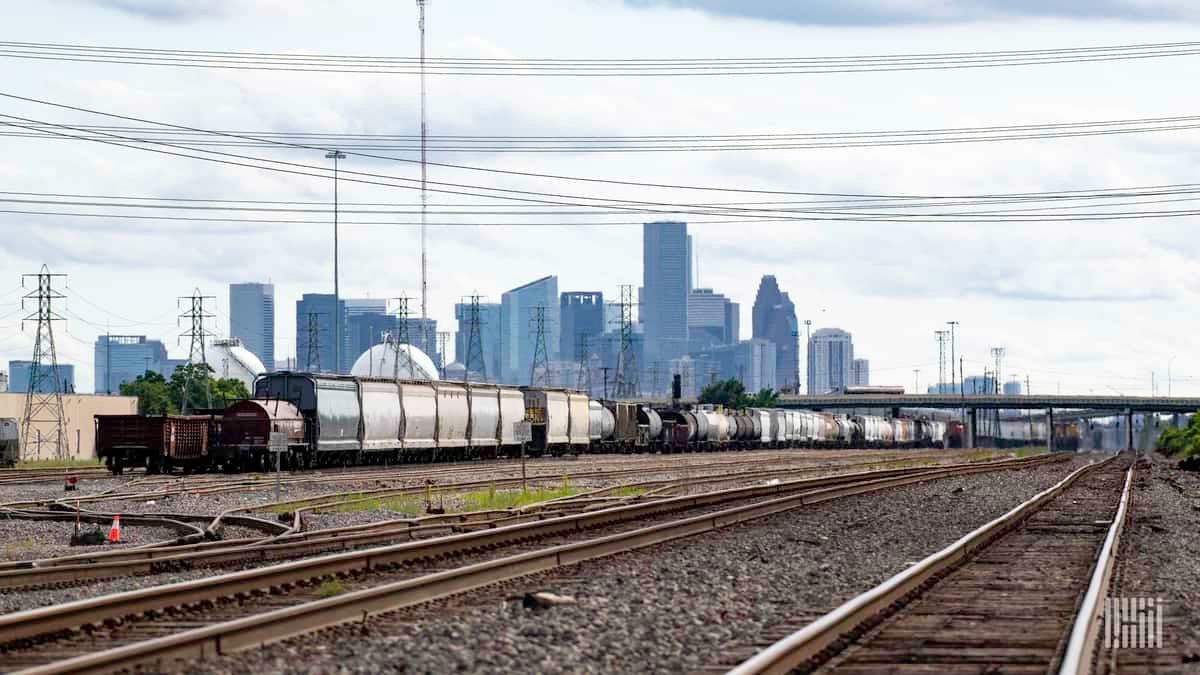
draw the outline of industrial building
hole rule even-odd
[[[65,433],[70,459],[90,459],[95,457],[94,437],[95,433],[94,416],[98,414],[137,414],[138,397],[76,394],[63,394],[62,399],[66,426]],[[24,412],[26,398],[23,393],[0,393],[0,418],[8,417],[17,419],[19,425]],[[37,425],[33,431],[48,436],[53,433],[53,425],[43,422]],[[49,456],[36,457],[23,454],[27,451],[23,445],[21,460],[26,461],[57,459]],[[24,438],[24,428],[19,431]],[[43,456],[47,446],[43,444]]]

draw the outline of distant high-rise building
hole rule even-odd
[[[740,381],[747,392],[755,393],[763,389],[776,389],[778,382],[776,346],[770,341],[756,338],[726,345],[717,345],[690,353],[691,359],[702,378],[700,388],[707,384],[714,378],[721,380],[736,379]]]
[[[994,394],[996,390],[994,378],[989,374],[970,376],[964,378],[962,387],[964,395],[979,394]]]
[[[851,371],[850,386],[860,386],[864,387],[870,385],[869,368],[869,359],[855,358],[851,364]]]
[[[176,366],[187,361],[183,359],[169,360],[165,345],[161,341],[148,339],[143,335],[99,335],[94,344],[94,384],[96,394],[120,394],[120,384],[134,381],[148,371],[155,372],[170,380]]]
[[[0,372],[0,393],[8,392],[8,374],[5,372]]]
[[[32,361],[22,360],[9,361],[9,391],[13,393],[28,393],[31,373],[33,366]],[[75,365],[59,363],[58,370],[62,393],[75,393]],[[39,393],[52,393],[54,388],[50,374],[51,366],[47,364],[41,364],[41,372],[46,374],[45,378],[40,380]]]
[[[813,333],[808,343],[808,394],[817,395],[841,390],[850,383],[853,355],[853,348],[851,334],[838,328],[822,328]]]
[[[407,322],[409,339],[412,345],[427,355],[440,370],[441,366],[441,357],[438,351],[437,338],[437,321],[431,318],[422,319],[418,316],[414,317],[410,316]]]
[[[474,375],[486,370],[487,381],[497,382],[502,380],[500,352],[503,323],[501,317],[501,303],[479,303],[479,325],[480,353],[483,359],[483,365],[474,361],[467,363],[470,349],[469,340],[471,333],[471,303],[456,303],[454,310],[457,322],[457,330],[455,334],[455,360],[460,363]]]
[[[787,293],[781,291],[774,275],[763,275],[752,310],[752,338],[771,340],[775,345],[776,362],[775,373],[781,388],[796,390],[798,386],[798,360],[797,345],[798,335],[795,308]]]
[[[240,339],[243,347],[255,355],[268,368],[273,367],[275,358],[275,316],[274,285],[269,283],[236,283],[229,286],[229,314],[230,318],[229,335]]]
[[[503,293],[501,300],[502,326],[502,371],[503,381],[510,384],[529,384],[530,372],[534,355],[535,337],[531,329],[531,323],[537,307],[545,307],[545,340],[548,360],[557,359],[560,332],[558,283],[556,276],[546,276]]]
[[[1023,386],[1020,381],[1010,381],[1003,384],[1003,395],[1021,395],[1023,392]]]
[[[602,292],[562,292],[560,298],[559,358],[563,361],[577,361],[577,350],[581,337],[586,337],[590,342],[605,331],[605,306]]]
[[[315,354],[319,360],[319,372],[336,372],[338,369],[334,363],[334,321],[340,316],[345,329],[346,299],[339,299],[339,308],[335,309],[334,296],[330,294],[303,294],[301,300],[296,302],[296,358],[297,370],[309,370],[309,314],[316,314],[316,329],[313,336],[315,343]],[[346,362],[346,354],[342,355],[342,362]],[[359,354],[354,354],[355,359]]]
[[[399,325],[398,316],[378,311],[361,311],[347,316],[345,335],[349,362],[351,367],[360,356],[372,347],[384,342],[385,336],[398,334]],[[390,375],[390,373],[372,373],[374,375]]]
[[[688,326],[689,348],[692,352],[712,346],[733,344],[738,341],[737,328],[737,320],[738,304],[732,302],[722,294],[716,293],[711,289],[705,288],[692,289],[688,296]]]
[[[643,225],[643,281],[640,312],[641,321],[645,327],[645,343],[646,357],[652,361],[667,361],[684,355],[688,348],[688,295],[692,282],[691,246],[685,222],[654,222]]]

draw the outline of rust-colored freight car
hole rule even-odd
[[[235,403],[225,410],[221,423],[220,442],[214,461],[228,468],[243,469],[266,469],[273,465],[273,460],[268,458],[270,434],[276,431],[287,434],[288,448],[303,448],[306,442],[304,417],[295,405],[287,401],[249,399]]]
[[[123,468],[144,466],[149,473],[166,472],[177,466],[186,470],[209,463],[208,448],[210,433],[215,425],[214,418],[205,416],[96,415],[96,453],[114,473],[120,473]]]

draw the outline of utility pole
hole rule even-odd
[[[547,350],[545,341],[546,319],[546,306],[538,306],[531,309],[530,330],[534,338],[534,352],[530,372],[530,387],[549,387],[548,379],[550,375]]]
[[[919,394],[919,379],[920,369],[914,369],[914,394]]]
[[[602,371],[603,379],[603,400],[608,400],[608,382],[609,380],[608,375],[612,368],[607,366],[603,366],[599,369]]]
[[[1025,393],[1027,396],[1031,394],[1030,379],[1027,373],[1025,380]]]
[[[177,300],[177,304],[186,300],[190,303],[188,310],[179,315],[179,319],[188,319],[190,328],[179,336],[188,337],[190,342],[188,375],[185,379],[180,410],[184,415],[191,411],[190,395],[197,366],[207,370],[205,347],[205,340],[214,334],[204,329],[204,320],[216,318],[213,314],[206,312],[204,305],[205,301],[215,301],[215,296],[203,296],[197,287],[192,296],[180,296]],[[206,406],[212,408],[211,388],[205,385]],[[203,381],[208,379],[202,370]]]
[[[469,302],[467,322],[468,326],[468,338],[464,362],[465,372],[470,374],[473,365],[477,366],[475,371],[480,373],[481,382],[487,382],[487,374],[481,334],[481,310],[480,306],[481,296],[475,294],[468,297]],[[468,375],[464,375],[465,382]]]
[[[952,382],[957,380],[954,370],[954,366],[956,355],[956,338],[955,327],[960,323],[957,321],[949,321],[945,322],[950,326],[951,370],[951,378]],[[961,371],[961,362],[959,370]]]
[[[22,421],[22,451],[28,455],[31,447],[35,460],[48,459],[64,460],[70,458],[69,441],[66,431],[66,420],[62,397],[64,384],[60,376],[52,328],[53,322],[66,320],[53,309],[53,301],[65,299],[64,295],[53,287],[54,281],[67,275],[50,273],[44,264],[38,274],[22,274],[22,288],[26,288],[26,280],[36,278],[37,288],[23,295],[20,309],[25,310],[27,300],[36,300],[37,310],[21,319],[22,331],[26,322],[37,321],[33,353]],[[43,435],[40,427],[44,424],[54,425],[51,433]],[[53,456],[43,457],[43,446],[53,447]]]
[[[421,145],[421,222],[420,230],[421,250],[421,316],[423,323],[428,319],[427,246],[427,127],[425,65],[426,58],[425,37],[425,8],[426,0],[416,0],[419,12],[418,26],[420,37],[420,123]]]
[[[811,360],[810,355],[811,343],[811,326],[812,322],[809,318],[804,321],[806,329],[806,366],[805,368],[808,379],[811,380]],[[808,396],[813,394],[811,385],[808,388]]]
[[[635,398],[640,396],[639,371],[637,357],[633,344],[633,285],[620,285],[620,308],[621,312],[620,323],[620,330],[621,342],[617,360],[616,389],[616,395],[621,398]]]
[[[320,313],[310,311],[307,315],[307,335],[306,366],[307,372],[314,373],[320,372],[321,367],[320,362],[320,334],[322,330],[320,326],[319,319]]]
[[[347,158],[345,154],[335,149],[326,153],[325,158],[333,160],[334,204],[333,215],[334,237],[334,362],[333,371],[341,375],[341,329],[342,315],[340,304],[339,272],[338,199],[338,160]]]
[[[935,330],[935,334],[938,345],[938,364],[939,364],[937,393],[942,394],[943,392],[946,373],[945,371],[946,359],[946,342],[949,335],[949,330]]]

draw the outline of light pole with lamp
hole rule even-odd
[[[331,150],[324,157],[333,161],[334,195],[333,223],[334,227],[334,306],[333,310],[334,320],[334,372],[341,375],[341,364],[340,360],[341,350],[341,322],[339,280],[338,217],[338,160],[347,158],[345,154],[338,150]]]

